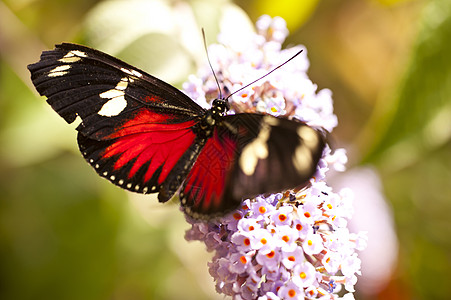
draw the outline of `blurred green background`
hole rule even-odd
[[[357,287],[356,299],[450,299],[447,287],[451,281],[451,98],[451,0],[422,1],[370,0],[239,1],[211,0],[183,1],[5,0],[0,2],[0,299],[224,299],[214,293],[214,285],[207,271],[208,256],[201,243],[189,243],[184,240],[184,231],[188,228],[176,204],[159,205],[153,196],[142,197],[122,191],[96,175],[77,151],[74,127],[67,126],[36,93],[32,87],[26,65],[37,61],[41,52],[63,41],[78,42],[109,52],[179,87],[205,58],[199,28],[206,28],[208,42],[213,42],[220,29],[235,23],[252,24],[263,13],[285,17],[291,33],[285,45],[305,44],[311,64],[309,76],[319,87],[332,89],[339,126],[334,132],[335,143],[349,150],[350,166],[373,165],[379,172],[389,204],[393,209],[395,226],[399,241],[399,252],[394,274],[387,274],[387,285],[370,295]]]

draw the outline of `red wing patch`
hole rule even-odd
[[[108,141],[97,141],[79,137],[80,147],[85,157],[94,167],[100,175],[105,177],[117,185],[130,190],[141,192],[157,192],[160,186],[165,180],[169,173],[186,150],[191,146],[196,136],[191,128],[196,124],[195,120],[180,123],[166,124],[171,119],[166,115],[146,110],[142,110],[131,120],[119,127],[115,133],[107,137]],[[101,148],[101,151],[89,151],[92,149]]]
[[[186,211],[191,214],[206,214],[225,211],[227,205],[223,200],[227,180],[235,161],[236,157],[237,142],[234,138],[227,134],[222,134],[218,133],[218,129],[215,129],[213,136],[209,139],[200,153],[194,165],[186,179],[181,194],[182,203],[185,207]]]
[[[177,130],[186,126],[181,124],[189,123],[194,124],[194,121],[188,122],[176,123],[170,124],[173,119],[170,115],[166,114],[159,113],[144,109],[139,112],[134,118],[128,121],[124,124],[117,130],[113,133],[103,139],[112,139],[125,136],[147,132],[164,131]]]

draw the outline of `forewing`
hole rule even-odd
[[[83,46],[65,43],[56,46],[54,50],[42,52],[41,61],[28,66],[33,83],[40,94],[48,97],[47,101],[57,113],[69,123],[74,122],[78,115],[82,120],[77,129],[79,147],[84,157],[95,169],[99,175],[128,190],[145,193],[158,191],[177,162],[190,148],[195,138],[193,130],[200,116],[204,114],[204,110],[179,90],[164,82],[120,60],[102,52]]]
[[[164,122],[171,123],[179,123],[191,120],[195,116],[203,114],[204,110],[183,93],[174,87],[120,60],[100,51],[79,45],[64,43],[56,46],[54,50],[42,52],[40,61],[28,66],[33,83],[40,94],[48,97],[47,101],[57,113],[69,123],[73,122],[77,116],[81,117],[81,123],[77,129],[86,137],[98,140],[106,139],[117,130],[117,127],[132,119],[144,108],[158,114],[170,116]]]
[[[242,200],[261,194],[278,192],[288,189],[304,186],[308,184],[315,171],[325,145],[324,139],[321,133],[303,123],[266,115],[250,114],[237,114],[224,117],[222,123],[215,129],[215,133],[202,150],[197,160],[188,176],[182,189],[182,204],[187,212],[197,218],[209,218],[215,215],[221,215],[238,207]]]
[[[239,146],[240,152],[231,176],[226,186],[226,196],[231,198],[248,197],[259,194],[279,192],[287,189],[298,188],[306,186],[314,174],[325,145],[325,139],[322,133],[301,122],[265,115],[244,114],[227,117],[226,121],[239,130]]]

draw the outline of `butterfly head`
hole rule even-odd
[[[228,101],[224,99],[215,99],[212,104],[211,111],[214,119],[222,116],[228,111],[230,107]]]

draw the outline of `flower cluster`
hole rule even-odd
[[[214,251],[213,261],[209,263],[209,270],[216,283],[216,291],[237,299],[339,299],[337,294],[343,287],[348,293],[342,298],[353,299],[354,286],[357,280],[356,274],[360,274],[360,261],[355,251],[365,249],[366,239],[364,234],[349,233],[347,222],[352,215],[353,194],[348,188],[336,193],[325,183],[326,172],[331,168],[342,172],[347,159],[344,149],[337,150],[332,154],[330,149],[326,147],[316,173],[308,187],[299,191],[289,191],[264,197],[260,196],[245,200],[241,208],[221,219],[208,222],[196,221],[186,217],[193,227],[186,232],[186,240],[199,240],[205,243],[208,251]],[[327,90],[316,91],[317,87],[311,82],[306,74],[309,64],[304,50],[301,56],[265,78],[256,84],[233,95],[229,100],[233,112],[259,112],[301,120],[312,126],[318,126],[330,131],[338,124],[333,111],[331,92]],[[228,93],[263,75],[289,58],[302,48],[298,47],[282,50],[281,45],[288,33],[283,19],[264,16],[257,21],[257,33],[250,33],[238,43],[233,42],[236,35],[223,34],[218,37],[221,44],[208,47],[214,70],[220,70],[218,78],[224,92]],[[217,96],[217,86],[209,68],[204,67],[184,85],[185,92],[205,106]]]

